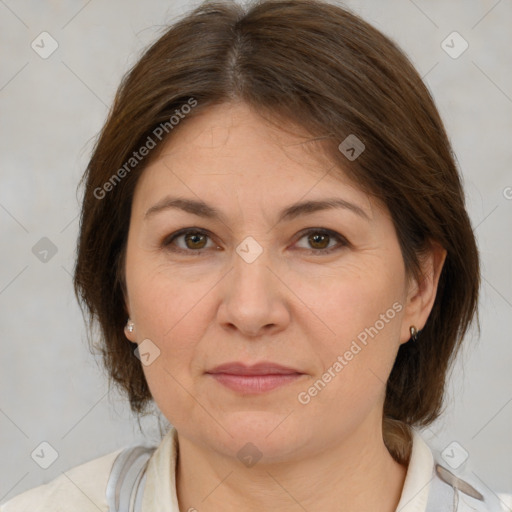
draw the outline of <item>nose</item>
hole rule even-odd
[[[218,321],[227,329],[237,329],[241,334],[250,337],[273,334],[286,328],[290,322],[289,297],[291,293],[280,278],[278,269],[272,268],[270,260],[265,250],[254,261],[250,262],[236,254],[234,258],[233,267],[223,280],[221,287],[222,293],[222,303],[219,307],[218,314]]]

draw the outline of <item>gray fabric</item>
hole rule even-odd
[[[146,476],[145,471],[148,461],[156,447],[134,446],[123,449],[115,459],[107,485],[106,492],[107,503],[109,507],[109,512],[140,512],[142,501],[142,497]]]
[[[426,512],[504,512],[496,495],[486,489],[473,478],[463,477],[457,476],[453,470],[449,470],[440,464],[436,463],[429,493]]]
[[[445,482],[435,473],[431,482],[426,510],[426,512],[455,512],[457,504],[456,500],[457,496],[454,491],[453,487]]]

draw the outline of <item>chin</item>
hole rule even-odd
[[[230,415],[224,415],[219,421],[232,436],[220,427],[216,431],[216,435],[220,435],[221,439],[214,440],[219,448],[225,453],[241,458],[247,455],[256,458],[260,457],[268,462],[274,462],[286,459],[289,454],[295,453],[299,445],[307,443],[307,439],[299,439],[298,434],[306,430],[297,428],[294,420],[285,414],[268,411],[239,411]]]

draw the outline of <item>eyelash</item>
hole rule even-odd
[[[329,236],[338,240],[341,244],[325,249],[301,249],[313,255],[326,255],[349,245],[348,241],[343,236],[336,232],[325,228],[310,228],[300,233],[298,241],[312,233],[326,234]],[[178,238],[184,235],[193,234],[205,235],[211,239],[209,236],[209,232],[200,228],[184,228],[166,237],[163,241],[162,246],[172,252],[198,256],[209,249],[204,249],[198,250],[175,248],[170,248],[171,244]]]

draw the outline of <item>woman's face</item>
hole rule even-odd
[[[422,318],[417,318],[410,299],[414,282],[408,283],[395,229],[387,211],[348,181],[339,170],[311,156],[313,142],[273,129],[243,104],[223,104],[183,122],[157,160],[145,170],[138,182],[133,200],[126,259],[127,305],[136,330],[128,337],[139,344],[147,383],[160,410],[182,435],[199,445],[230,456],[262,454],[269,461],[288,460],[327,449],[354,433],[381,428],[385,386],[400,344],[409,340],[409,325],[422,326]],[[272,370],[261,370],[267,377],[231,377],[208,374],[222,363],[241,363],[249,366],[263,361],[292,368],[296,375],[268,377]],[[297,202],[343,200],[333,208],[292,208]],[[170,206],[175,198],[208,206],[180,208]],[[184,231],[171,241],[177,230]]]

